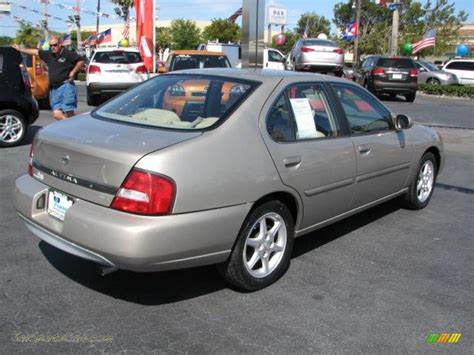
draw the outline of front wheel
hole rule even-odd
[[[259,206],[251,212],[244,222],[232,252],[227,261],[217,267],[219,272],[229,283],[243,290],[254,291],[266,287],[280,278],[285,272],[289,266],[293,246],[294,224],[291,214],[287,207],[279,201],[269,201]]]
[[[24,116],[19,112],[15,110],[10,110],[0,110],[0,147],[7,147],[16,145],[21,143],[21,141],[25,138],[26,134],[27,128],[26,122]]]
[[[427,206],[432,196],[436,179],[437,167],[437,162],[435,156],[430,151],[422,157],[418,168],[411,178],[411,182],[406,193],[403,197],[402,203],[406,208],[415,210],[417,209],[421,209]]]

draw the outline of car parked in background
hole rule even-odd
[[[231,68],[231,64],[225,53],[219,52],[196,50],[177,50],[170,53],[166,62],[167,63],[160,63],[158,70],[159,73],[163,73],[172,71],[188,69],[211,68]]]
[[[455,85],[459,84],[459,80],[455,74],[440,69],[436,66],[426,61],[419,60],[415,62],[417,67],[419,71],[418,78],[418,83],[423,83],[439,85]]]
[[[22,54],[23,60],[30,76],[32,92],[33,96],[37,100],[40,107],[45,108],[49,108],[49,84],[48,69],[44,62],[37,56]]]
[[[393,97],[399,94],[404,95],[408,102],[413,102],[416,98],[418,74],[419,72],[413,59],[405,57],[390,57],[375,55],[371,55],[365,59],[358,70],[357,77],[358,83],[362,85],[371,92],[377,95],[384,94],[388,94]]]
[[[87,105],[97,105],[100,99],[109,98],[130,88],[148,79],[149,74],[147,69],[138,50],[133,48],[99,48],[94,53],[87,68],[86,82],[87,88]]]
[[[108,102],[95,110],[46,127],[34,137],[28,173],[16,180],[14,203],[19,214],[31,231],[45,241],[67,252],[99,263],[106,274],[119,268],[136,271],[157,271],[216,264],[223,277],[234,286],[247,290],[255,290],[268,286],[284,274],[291,262],[293,239],[398,196],[407,208],[422,209],[430,202],[437,176],[444,164],[444,152],[441,136],[431,128],[415,125],[404,115],[394,116],[377,98],[355,83],[326,75],[310,75],[285,71],[211,68],[167,73],[154,78]]]
[[[38,117],[39,114],[37,102],[32,95],[30,79],[29,75],[24,65],[22,56],[18,51],[10,47],[0,47],[0,147],[7,147],[16,145],[21,143],[26,136],[28,125],[32,124]]]
[[[452,59],[443,66],[443,70],[456,75],[458,79],[460,84],[465,85],[474,85],[474,59]]]
[[[339,77],[343,75],[344,57],[344,50],[339,47],[336,43],[327,39],[310,38],[298,40],[290,52],[289,67],[297,71],[311,71],[323,73],[333,73]]]

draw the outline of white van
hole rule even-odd
[[[474,59],[453,59],[448,62],[443,66],[442,70],[455,74],[459,80],[459,83],[463,85],[474,85]]]
[[[206,44],[201,44],[198,46],[198,50],[204,50],[214,52],[224,52],[227,56],[233,68],[241,68],[241,46],[238,44],[229,44],[213,42],[210,42]],[[264,69],[285,70],[284,60],[285,56],[278,50],[273,48],[264,48],[264,62],[263,67]]]

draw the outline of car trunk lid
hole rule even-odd
[[[39,132],[35,142],[33,154],[33,176],[51,187],[74,197],[86,200],[106,206],[110,205],[114,195],[134,165],[144,156],[150,153],[184,141],[199,136],[202,132],[177,132],[150,127],[138,126],[94,118],[87,114],[83,114],[72,119],[49,126]]]

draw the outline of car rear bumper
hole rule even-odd
[[[129,82],[119,83],[96,83],[92,82],[88,84],[88,90],[89,94],[97,95],[110,94],[117,94],[122,92],[140,83]]]
[[[342,63],[340,64],[333,63],[311,62],[302,62],[296,64],[296,69],[301,70],[314,70],[324,72],[341,72],[342,74],[343,68]]]
[[[49,215],[46,204],[41,205],[41,198],[47,200],[48,186],[27,175],[23,175],[16,180],[14,198],[15,207],[29,229],[37,236],[46,242],[64,251],[109,267],[138,271],[155,271],[184,268],[212,264],[225,261],[230,253],[241,226],[250,208],[250,204],[227,207],[213,210],[174,215],[152,217],[129,214],[78,199],[67,211],[63,222]]]
[[[388,93],[415,93],[417,90],[417,82],[405,83],[390,82],[374,80],[370,86],[371,90],[376,92],[383,93],[381,92]]]

